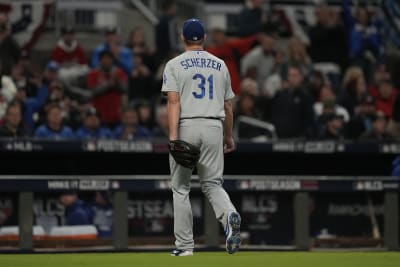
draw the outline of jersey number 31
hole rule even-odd
[[[194,80],[200,80],[198,86],[198,88],[202,91],[198,92],[194,91],[192,93],[195,98],[200,99],[204,98],[206,95],[206,82],[208,82],[208,92],[209,92],[208,96],[210,100],[213,99],[213,76],[212,74],[207,78],[202,75],[202,74],[197,73],[191,78]]]

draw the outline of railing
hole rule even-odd
[[[255,129],[259,129],[263,131],[265,133],[252,137],[251,140],[260,142],[275,141],[277,140],[276,130],[274,125],[270,123],[250,117],[246,116],[239,116],[236,120],[233,129],[235,140],[240,140],[244,138],[240,135],[240,130],[243,125],[246,126],[254,127]]]

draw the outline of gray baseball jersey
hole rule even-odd
[[[230,212],[236,210],[228,195],[222,186],[223,182],[224,156],[223,151],[223,125],[222,121],[225,117],[224,101],[233,98],[229,73],[225,64],[222,60],[203,50],[187,51],[168,62],[164,71],[162,92],[179,92],[181,108],[178,135],[179,139],[186,141],[199,147],[201,152],[197,168],[202,190],[214,209],[215,215],[225,229],[227,224],[227,217]],[[170,164],[174,212],[174,232],[176,239],[175,244],[178,249],[193,250],[194,246],[193,231],[193,223],[191,205],[189,200],[190,184],[192,170],[177,164],[170,155]]]
[[[234,94],[231,87],[231,83],[229,73],[224,61],[205,51],[202,50],[188,51],[170,60],[166,65],[163,76],[163,81],[162,92],[172,91],[180,93],[181,110],[180,119],[189,118],[206,117],[219,118],[223,119],[225,117],[223,101],[233,98]]]

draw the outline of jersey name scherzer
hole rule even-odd
[[[180,116],[181,119],[203,117],[219,118],[224,119],[225,115],[224,108],[224,101],[234,98],[234,94],[231,87],[231,82],[229,73],[224,61],[205,51],[201,50],[196,50],[192,51],[187,51],[176,57],[168,61],[164,70],[163,79],[162,92],[178,92],[180,96],[181,111]]]

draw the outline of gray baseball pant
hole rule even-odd
[[[227,221],[227,217],[230,212],[236,210],[227,193],[222,186],[223,182],[224,159],[223,146],[223,124],[220,120],[195,118],[197,119],[185,119],[180,121],[179,130],[179,139],[189,142],[200,147],[201,152],[199,161],[197,165],[197,171],[200,181],[202,191],[211,204],[217,218],[225,229]],[[176,163],[170,155],[170,163],[174,213],[174,232],[176,240],[175,243],[177,249],[194,250],[193,227],[193,217],[189,195],[192,170],[184,167]]]

